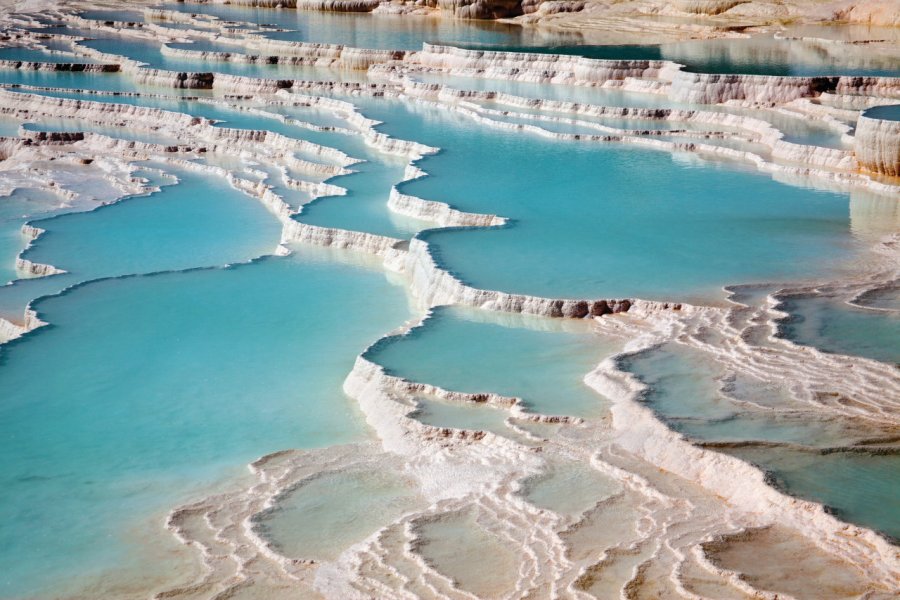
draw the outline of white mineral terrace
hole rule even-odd
[[[824,284],[859,296],[900,280],[900,233],[874,235],[870,256],[851,280],[778,290],[762,305],[708,306],[634,298],[559,298],[530,296],[470,286],[437,263],[425,235],[404,239],[304,223],[304,206],[293,206],[276,191],[282,186],[318,198],[346,194],[339,178],[359,168],[361,159],[335,148],[270,131],[231,128],[192,114],[141,106],[141,99],[171,98],[178,89],[213,90],[196,101],[283,122],[278,108],[314,107],[341,119],[333,129],[307,123],[308,130],[353,132],[373,151],[406,162],[403,182],[429,176],[417,161],[442,149],[388,136],[353,101],[391,99],[448,111],[482,127],[589,144],[617,143],[744,164],[784,181],[898,201],[900,190],[900,121],[866,116],[870,107],[900,103],[900,77],[788,77],[691,73],[671,61],[598,60],[569,56],[476,51],[426,44],[418,51],[375,50],[274,40],[203,16],[147,7],[144,24],[109,24],[57,10],[71,25],[173,44],[191,37],[214,41],[227,31],[235,52],[203,52],[162,45],[163,55],[199,64],[196,72],[167,71],[75,44],[69,63],[0,61],[0,70],[103,72],[133,81],[138,91],[112,92],[0,83],[0,116],[21,122],[71,120],[85,131],[19,131],[19,135],[0,138],[0,178],[6,191],[38,161],[97,164],[96,177],[128,196],[153,190],[133,172],[143,160],[218,177],[274,214],[281,224],[280,255],[299,243],[350,250],[375,259],[408,289],[420,317],[385,337],[402,336],[427,323],[436,307],[456,304],[512,323],[526,314],[569,321],[622,341],[624,349],[584,375],[584,382],[611,403],[602,419],[532,412],[517,398],[450,390],[393,376],[370,359],[373,346],[360,354],[344,383],[344,392],[356,401],[375,437],[368,443],[309,451],[287,449],[251,463],[252,481],[171,510],[166,525],[202,561],[202,570],[145,594],[160,599],[249,597],[402,598],[476,598],[422,554],[423,530],[446,515],[469,514],[514,556],[513,584],[497,598],[814,598],[773,591],[716,562],[713,549],[744,540],[747,568],[778,569],[754,535],[776,531],[791,552],[825,556],[814,570],[798,574],[782,568],[781,579],[827,580],[833,572],[850,573],[854,583],[842,597],[892,598],[900,587],[900,550],[874,531],[843,522],[816,503],[795,498],[770,485],[761,469],[672,432],[641,399],[646,390],[620,363],[668,343],[701,352],[711,363],[771,384],[791,380],[791,414],[885,432],[900,430],[900,380],[893,365],[815,350],[775,336],[779,297],[793,293],[816,294]],[[329,560],[289,558],[259,532],[256,521],[284,495],[319,473],[378,469],[400,473],[414,482],[422,503]],[[574,516],[536,507],[522,497],[523,482],[555,462],[584,464],[614,482],[617,490]],[[508,82],[526,82],[641,93],[643,97],[703,107],[629,108],[535,98],[424,81],[426,75]],[[452,403],[484,403],[504,412],[509,434],[428,426],[412,416],[423,394]],[[397,181],[384,201],[387,210],[440,228],[505,226],[509,215],[477,214],[399,191]],[[302,66],[366,73],[368,82],[260,78],[214,73],[216,62]],[[838,149],[790,141],[767,117],[774,112],[818,123],[844,141]],[[7,44],[37,48],[62,35],[24,30],[32,18],[16,15]],[[6,342],[44,325],[30,306],[19,320],[0,319],[0,341]],[[86,210],[108,203],[55,185],[49,177],[31,182]],[[379,3],[353,0],[346,2],[253,2],[253,4],[370,10]],[[21,277],[54,277],[61,269],[27,260],[24,247],[16,265]],[[129,131],[178,139],[177,145],[129,140]],[[245,168],[217,166],[214,156],[237,157]],[[28,223],[22,231],[28,245],[44,231]],[[604,118],[636,123],[622,129],[597,122]],[[558,133],[558,123],[577,127],[585,133]],[[166,21],[196,26],[190,29],[166,29]]]

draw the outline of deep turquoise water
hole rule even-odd
[[[78,282],[99,278],[243,262],[274,251],[280,237],[280,224],[259,202],[233,189],[221,179],[185,171],[174,170],[182,182],[176,186],[164,185],[157,194],[135,197],[85,213],[70,213],[31,222],[46,231],[23,256],[35,262],[50,264],[69,272],[62,275],[20,282],[0,289],[0,317],[20,321],[27,302],[41,295],[55,293]],[[202,222],[209,227],[197,227]]]
[[[138,569],[141,553],[126,532],[141,527],[145,541],[153,530],[140,523],[150,515],[160,514],[256,457],[282,448],[324,446],[361,438],[364,426],[354,406],[339,389],[357,354],[370,341],[408,318],[403,290],[389,285],[379,273],[299,255],[235,267],[101,281],[37,303],[37,310],[53,325],[3,349],[0,367],[0,388],[8,390],[0,407],[0,444],[7,466],[0,475],[0,553],[2,596],[15,596],[41,590],[81,573],[113,568]]]
[[[414,233],[432,224],[392,213],[386,209],[386,200],[392,186],[402,179],[404,167],[392,160],[393,164],[377,164],[365,163],[353,166],[354,174],[334,179],[333,183],[349,189],[348,195],[330,198],[322,198],[304,208],[304,213],[297,218],[302,222],[327,227],[334,227],[356,231],[361,231],[394,237],[407,238]]]
[[[23,70],[0,69],[0,83],[39,86],[57,87],[77,89],[90,89],[116,91],[134,91],[134,85],[130,79],[114,73],[81,73]]]

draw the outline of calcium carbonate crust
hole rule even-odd
[[[709,559],[705,548],[748,531],[783,525],[853,570],[870,586],[870,598],[888,597],[900,582],[898,549],[871,531],[839,521],[820,505],[792,498],[770,486],[759,468],[693,443],[668,428],[641,400],[646,388],[622,368],[622,361],[670,342],[693,348],[726,367],[761,378],[796,378],[796,401],[835,419],[900,425],[890,398],[900,397],[900,384],[888,365],[803,348],[775,336],[779,297],[802,291],[783,290],[764,307],[712,307],[641,300],[543,298],[472,288],[441,267],[430,254],[426,233],[407,240],[302,223],[303,207],[291,207],[266,180],[190,159],[216,154],[239,156],[248,163],[279,165],[283,184],[316,197],[346,194],[343,187],[320,179],[347,175],[358,160],[338,150],[269,132],[231,129],[185,114],[124,104],[51,98],[21,86],[18,92],[0,90],[0,114],[22,119],[77,118],[84,123],[176,135],[189,141],[175,146],[129,141],[93,132],[48,134],[21,130],[19,138],[1,140],[5,159],[22,165],[41,157],[97,159],[115,154],[120,165],[149,159],[219,177],[264,206],[282,223],[281,241],[272,254],[285,254],[297,243],[349,249],[375,257],[403,278],[423,315],[393,336],[426,324],[436,306],[465,306],[499,320],[527,315],[579,323],[624,340],[624,351],[603,361],[584,381],[610,402],[606,418],[588,419],[532,413],[517,398],[449,390],[392,376],[369,357],[381,340],[358,356],[343,390],[357,401],[378,441],[311,452],[285,451],[264,457],[249,465],[254,482],[173,510],[166,525],[182,542],[197,549],[207,568],[195,581],[157,593],[158,598],[223,597],[244,589],[285,589],[337,598],[398,597],[472,598],[418,552],[424,524],[449,513],[471,512],[482,526],[518,551],[519,571],[510,597],[537,595],[583,598],[593,576],[630,554],[641,558],[621,579],[621,594],[633,593],[654,580],[664,596],[701,597],[691,587],[698,580],[734,595],[776,597]],[[887,78],[785,78],[691,74],[666,61],[594,61],[573,58],[469,51],[426,45],[421,52],[395,53],[320,45],[271,43],[249,37],[245,48],[259,54],[206,55],[165,47],[178,57],[257,62],[274,56],[288,64],[367,70],[385,83],[358,84],[296,81],[161,71],[85,49],[141,82],[254,97],[253,113],[275,119],[274,107],[309,103],[341,113],[348,130],[357,131],[373,149],[408,160],[404,181],[427,176],[415,163],[438,149],[385,135],[349,101],[331,96],[373,95],[453,110],[480,125],[585,142],[616,142],[749,162],[764,171],[830,188],[861,189],[896,197],[897,185],[876,176],[892,174],[893,126],[859,121],[855,151],[790,143],[765,119],[705,110],[627,109],[539,100],[418,83],[409,78],[417,72],[631,89],[692,102],[777,107],[817,117],[848,136],[847,126],[834,116],[863,96],[880,103],[900,97],[900,82]],[[390,469],[411,480],[423,503],[329,561],[285,557],[259,532],[256,521],[284,495],[322,472],[344,472],[355,469]],[[523,499],[522,484],[555,460],[585,464],[615,481],[620,491],[597,501],[596,510],[621,503],[635,510],[633,536],[607,548],[595,547],[590,559],[572,557],[572,539],[594,514],[592,510],[573,517],[536,507]],[[424,394],[452,402],[486,403],[508,412],[509,434],[427,426],[414,418],[418,397]],[[413,197],[395,185],[387,201],[390,210],[444,227],[503,227],[504,216],[466,213],[444,203]],[[898,279],[896,239],[878,239],[880,256],[856,282],[842,282],[858,295]],[[606,117],[689,124],[673,133],[643,129],[619,129],[584,120]],[[30,307],[20,325],[0,320],[0,339],[12,339],[44,324]],[[717,144],[724,131],[769,149],[770,157]],[[539,125],[558,121],[597,129],[597,135],[559,135]],[[58,268],[29,262],[26,248],[18,259],[20,270],[32,276],[52,276]],[[133,194],[153,191],[110,172],[109,178]],[[735,8],[694,3],[681,10],[723,12]],[[0,68],[66,69],[6,61]],[[41,230],[29,223],[22,229],[29,243],[40,238]],[[194,18],[168,11],[155,16],[192,24]],[[528,423],[554,427],[565,433],[534,434]],[[765,345],[757,345],[749,323],[762,330]],[[688,143],[664,139],[675,134],[698,140]],[[712,342],[704,332],[718,330],[723,340]],[[294,152],[315,156],[319,163],[298,159]],[[316,181],[297,179],[292,173],[316,175]],[[530,121],[513,125],[508,117]]]

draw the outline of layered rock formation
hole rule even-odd
[[[856,156],[862,168],[876,174],[885,175],[893,177],[900,177],[900,105],[877,107],[861,113],[857,122],[855,137],[855,148]]]
[[[761,544],[739,570],[717,565],[713,551],[777,528],[791,550],[823,553],[829,561],[803,576],[810,580],[829,577],[831,567],[853,573],[851,594],[889,598],[900,579],[900,561],[895,548],[871,531],[839,521],[820,505],[792,498],[771,487],[761,470],[710,448],[693,444],[664,425],[643,401],[646,388],[622,367],[627,359],[665,344],[679,344],[736,373],[774,385],[789,378],[792,416],[897,426],[897,380],[891,365],[820,353],[772,336],[776,297],[753,306],[706,307],[629,298],[545,298],[474,288],[444,269],[431,253],[426,232],[408,239],[303,223],[304,205],[289,204],[274,184],[318,198],[346,194],[344,187],[325,179],[350,173],[358,159],[339,150],[263,129],[232,129],[189,114],[133,105],[47,97],[74,90],[18,88],[32,93],[0,92],[0,113],[19,120],[76,119],[85,126],[175,134],[183,143],[171,146],[130,141],[92,132],[21,132],[0,144],[7,164],[32,164],[35,158],[86,160],[113,155],[122,162],[148,160],[217,176],[273,213],[282,225],[280,255],[292,244],[311,244],[368,254],[407,287],[426,325],[431,311],[446,303],[470,308],[488,321],[523,326],[522,314],[549,318],[539,327],[580,327],[621,339],[624,350],[600,363],[585,379],[609,408],[593,419],[531,412],[521,399],[488,392],[470,393],[392,376],[372,358],[381,340],[359,355],[344,384],[377,437],[369,443],[311,452],[283,451],[252,462],[250,481],[173,510],[166,524],[179,540],[197,550],[205,569],[198,578],[159,592],[159,599],[225,597],[238,593],[335,597],[472,597],[421,554],[427,524],[459,513],[474,514],[479,525],[514,551],[513,596],[608,597],[647,594],[662,597],[774,597],[775,593],[740,573],[769,558]],[[900,83],[889,78],[787,78],[689,74],[669,61],[593,61],[571,57],[466,51],[428,45],[420,52],[367,51],[329,45],[268,43],[248,36],[241,52],[204,55],[178,50],[179,57],[256,62],[272,56],[287,63],[367,70],[382,83],[283,81],[205,73],[175,73],[121,61],[123,73],[139,82],[215,90],[207,101],[273,118],[276,108],[312,106],[333,111],[340,125],[308,129],[357,136],[369,147],[407,163],[403,180],[427,176],[418,160],[440,149],[386,135],[353,105],[354,97],[385,98],[448,111],[486,127],[582,143],[628,143],[684,155],[740,161],[772,174],[831,189],[872,190],[893,201],[898,186],[861,174],[859,167],[888,176],[895,167],[897,129],[884,119],[860,116],[855,150],[790,142],[757,108],[761,105],[818,120],[843,136],[850,131],[844,120],[899,93]],[[283,494],[322,473],[354,469],[405,473],[424,502],[326,562],[287,557],[257,529],[255,519],[278,503]],[[570,84],[621,90],[640,89],[650,97],[722,104],[717,110],[613,107],[466,90],[414,81],[416,73]],[[575,464],[609,478],[615,489],[574,516],[536,506],[524,498],[524,483],[556,464]],[[503,432],[426,425],[414,417],[422,394],[453,403],[486,404],[506,413]],[[394,186],[385,201],[389,210],[443,227],[501,227],[505,216],[464,212],[441,202],[415,197]],[[896,278],[896,246],[887,241],[882,261],[868,261],[859,294]],[[678,10],[720,15],[742,8],[741,2],[679,2]],[[0,339],[14,337],[42,324],[31,311],[20,325],[0,319]],[[52,275],[55,268],[20,257],[19,266],[33,276]],[[215,166],[214,156],[231,158],[244,167]],[[564,124],[590,133],[559,133],[553,124]],[[25,238],[36,240],[42,232],[26,224]],[[303,161],[293,153],[302,152],[321,162]],[[611,126],[604,118],[635,124]]]

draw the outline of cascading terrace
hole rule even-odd
[[[836,350],[791,337],[792,300],[827,300],[829,310],[857,310],[889,320],[897,316],[900,139],[891,105],[900,102],[900,77],[848,76],[795,77],[695,73],[666,60],[603,60],[561,55],[460,49],[434,42],[395,51],[283,39],[284,29],[163,7],[108,18],[59,7],[46,19],[27,14],[7,15],[5,47],[46,54],[63,62],[0,59],[0,149],[0,190],[36,198],[0,211],[2,231],[22,236],[12,256],[19,278],[0,289],[0,385],[13,396],[0,404],[10,461],[0,557],[18,560],[3,595],[84,597],[571,598],[890,598],[900,582],[892,509],[861,509],[820,467],[838,456],[889,481],[896,468],[900,389],[896,365],[860,354],[850,342]],[[31,511],[42,515],[36,540],[64,531],[65,543],[16,551]],[[148,56],[120,56],[87,44],[90,37],[151,43]],[[754,272],[734,268],[740,252],[757,253],[763,266]],[[803,582],[782,567],[790,555],[802,555]],[[196,71],[166,70],[165,60],[197,66]],[[333,215],[359,213],[351,229]],[[283,78],[292,68],[321,78]],[[822,477],[800,478],[797,461]],[[831,137],[818,145],[810,123]],[[229,64],[248,68],[239,75],[220,72]]]

